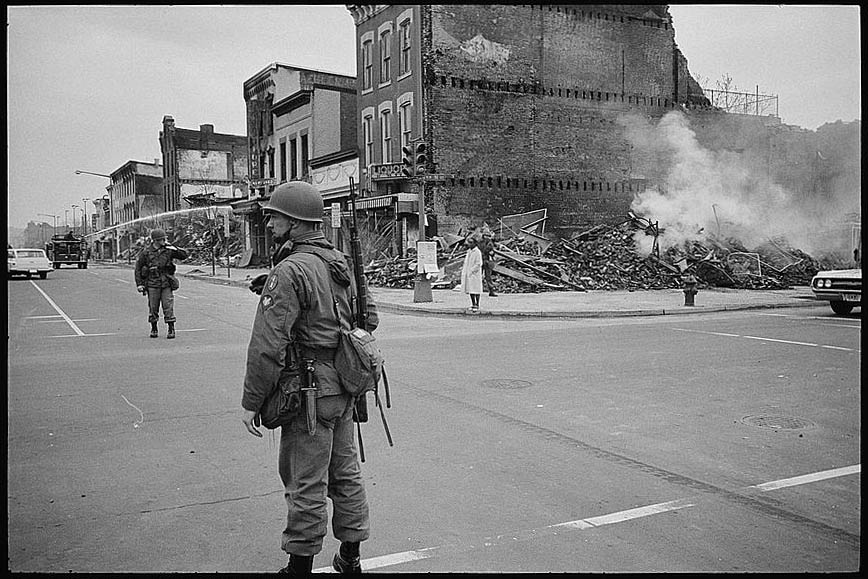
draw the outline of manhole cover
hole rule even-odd
[[[813,422],[799,417],[778,415],[756,415],[754,416],[747,416],[741,419],[742,423],[763,428],[794,430],[812,428],[816,426]]]
[[[529,387],[533,385],[531,382],[521,380],[507,379],[492,379],[481,382],[481,385],[485,387],[499,389],[520,389]]]

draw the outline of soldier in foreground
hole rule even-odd
[[[291,241],[291,250],[271,271],[262,290],[249,343],[242,401],[242,421],[250,434],[261,438],[259,414],[276,385],[289,384],[289,391],[298,392],[304,382],[302,375],[312,366],[316,384],[314,424],[305,416],[311,411],[308,399],[290,404],[298,409],[281,428],[278,469],[284,485],[288,513],[281,543],[282,549],[289,554],[289,563],[279,572],[304,576],[311,572],[315,555],[321,551],[328,524],[326,496],[333,502],[332,528],[341,545],[333,560],[333,567],[340,573],[361,573],[359,545],[369,537],[368,508],[353,431],[354,398],[344,391],[333,363],[340,330],[335,315],[338,309],[342,316],[351,316],[351,275],[345,257],[326,240],[322,232],[323,201],[320,193],[311,185],[301,182],[289,182],[277,187],[264,209],[269,215],[267,225],[283,245]],[[367,329],[372,332],[378,322],[373,302],[369,302]]]

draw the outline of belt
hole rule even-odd
[[[320,361],[334,361],[335,355],[337,348],[315,347],[311,347],[301,346],[299,349],[299,354],[302,359],[314,359]]]

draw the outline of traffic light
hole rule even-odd
[[[403,156],[402,157],[402,174],[407,177],[415,177],[415,169],[413,157],[413,149],[409,146],[403,146],[402,149]]]
[[[427,172],[427,163],[428,159],[427,154],[427,145],[423,142],[415,144],[414,169],[414,174],[418,176]]]

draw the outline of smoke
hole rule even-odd
[[[658,223],[662,232],[657,241],[661,251],[711,237],[736,239],[748,248],[754,248],[770,238],[784,237],[790,245],[809,253],[824,249],[816,232],[833,223],[838,224],[846,211],[827,200],[820,206],[816,200],[796,201],[796,196],[768,178],[766,171],[752,170],[739,153],[728,151],[712,151],[701,146],[685,115],[678,111],[668,113],[654,126],[645,117],[625,116],[619,119],[634,149],[637,160],[645,163],[661,185],[636,194],[631,205],[632,212]],[[654,240],[640,231],[635,238],[640,252],[650,253]]]

